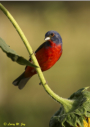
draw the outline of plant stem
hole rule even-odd
[[[67,104],[64,102],[70,101],[71,103],[71,100],[65,99],[61,97],[60,97],[51,90],[46,82],[46,81],[41,70],[37,60],[29,43],[21,29],[15,20],[5,7],[0,3],[0,8],[3,12],[8,18],[11,22],[17,31],[24,43],[28,51],[33,62],[36,66],[38,66],[38,68],[36,68],[36,70],[40,79],[41,82],[45,90],[52,98],[58,102],[63,105],[63,104]]]

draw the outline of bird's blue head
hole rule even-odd
[[[60,44],[61,43],[62,45],[62,39],[59,33],[56,31],[50,30],[52,31],[48,31],[45,35],[45,39],[46,41],[49,40],[53,41],[55,43]]]

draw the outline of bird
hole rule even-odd
[[[35,51],[35,55],[38,62],[42,71],[45,71],[49,69],[58,61],[62,54],[63,49],[62,48],[62,39],[60,35],[57,31],[52,30],[48,31],[45,35],[45,42],[41,44],[37,50]],[[27,66],[26,65],[25,70],[18,78],[14,80],[12,84],[16,86],[18,86],[19,89],[21,89],[25,86],[28,81],[33,75],[37,74],[37,73],[34,67]],[[32,61],[30,57],[29,61],[32,63],[34,62]]]

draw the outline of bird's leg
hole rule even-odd
[[[34,52],[30,55],[32,55],[35,54],[33,55],[37,54],[33,51]]]
[[[34,54],[35,56],[36,54],[33,50],[33,53],[28,57],[32,57],[30,56]]]
[[[41,81],[39,84],[40,85],[42,85]]]
[[[40,85],[42,85],[41,81],[39,84]],[[47,82],[47,80],[45,84],[46,86]]]

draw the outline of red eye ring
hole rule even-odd
[[[51,33],[52,38],[54,35],[54,33]]]

